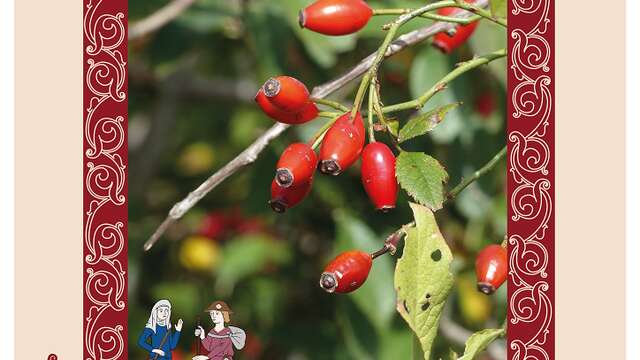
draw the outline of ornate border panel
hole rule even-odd
[[[84,346],[84,359],[127,359],[127,177],[127,40],[127,0],[84,0],[83,44],[84,88],[83,111],[83,123],[84,149],[83,156],[84,192],[83,232],[84,300],[83,312]]]
[[[542,359],[554,359],[554,351],[554,159],[554,0],[512,0],[509,5],[509,18],[508,45],[510,50],[508,66],[508,155],[508,235],[510,268],[508,288],[509,299],[508,320],[508,357],[515,360]]]

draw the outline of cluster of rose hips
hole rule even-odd
[[[361,179],[366,192],[377,210],[386,211],[395,208],[398,187],[396,179],[395,157],[389,146],[375,140],[365,146],[365,128],[360,112],[348,111],[337,118],[323,136],[318,155],[311,144],[316,144],[315,139],[310,143],[294,143],[287,147],[281,155],[276,166],[276,173],[271,185],[271,199],[269,203],[274,211],[281,213],[301,202],[310,191],[316,169],[325,174],[336,176],[343,172],[361,158]],[[254,99],[266,115],[279,122],[292,125],[304,124],[316,118],[320,113],[306,86],[297,79],[287,76],[279,76],[266,80]],[[363,28],[375,13],[364,0],[318,0],[299,12],[299,23],[301,27],[323,34],[335,36],[351,34]],[[344,252],[331,261],[321,276],[319,285],[327,292],[347,293],[359,288],[367,278],[372,266],[372,260],[383,253],[395,251],[395,245],[400,236],[391,235],[382,250],[372,254],[356,250]],[[504,264],[494,254],[477,264],[479,287],[485,293],[491,293],[506,279],[506,254]],[[466,25],[458,25],[453,31],[440,33],[434,37],[433,45],[445,53],[449,53],[464,43],[475,30],[477,22]],[[440,8],[438,14],[445,16],[455,13],[457,8]]]
[[[362,158],[361,175],[364,188],[377,209],[386,211],[395,207],[397,196],[397,184],[395,174],[395,156],[386,144],[379,142],[372,142],[365,146],[365,130],[362,115],[358,111],[352,119],[351,112],[347,112],[337,118],[323,136],[318,155],[311,145],[306,143],[294,143],[288,146],[281,155],[276,166],[276,173],[271,186],[271,196],[270,205],[274,211],[281,213],[301,202],[310,191],[316,169],[325,174],[336,176],[342,173],[360,158]],[[318,113],[318,108],[311,99],[308,90],[304,84],[294,78],[286,76],[279,76],[267,80],[257,93],[255,100],[265,113],[276,121],[289,124],[301,124],[314,119]]]

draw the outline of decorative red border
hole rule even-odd
[[[84,0],[84,132],[84,211],[83,216],[84,236],[84,307],[84,359],[127,359],[127,220],[127,180],[126,176],[127,156],[127,25],[127,0]]]
[[[513,0],[509,5],[509,44],[508,92],[511,96],[508,105],[508,187],[509,201],[508,224],[510,268],[508,323],[508,353],[510,359],[554,359],[553,311],[554,297],[554,254],[553,179],[554,173],[553,80],[554,2],[550,0]],[[127,180],[126,176],[127,156],[127,0],[84,0],[84,214],[84,359],[127,359]]]
[[[554,359],[554,349],[553,309],[554,303],[554,152],[554,53],[554,0],[512,0],[509,6],[509,31],[508,44],[510,51],[508,71],[508,92],[511,96],[508,102],[508,179],[507,190],[510,201],[508,208],[508,245],[510,264],[508,291],[509,300],[507,337],[509,359]]]

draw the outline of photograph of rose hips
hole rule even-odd
[[[190,335],[196,329],[201,311],[215,298],[233,305],[233,324],[246,332],[247,349],[233,356],[240,359],[505,359],[508,267],[506,177],[506,2],[502,0],[378,1],[348,0],[196,0],[166,1],[155,0],[129,2],[129,322],[143,324],[156,301],[166,298]],[[196,357],[191,336],[182,336],[172,358]],[[129,346],[129,358],[143,358],[145,352]]]

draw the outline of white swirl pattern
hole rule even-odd
[[[84,25],[85,55],[85,100],[87,104],[84,121],[85,160],[85,204],[84,225],[84,267],[85,271],[84,306],[84,359],[89,360],[120,359],[126,357],[126,331],[123,325],[126,321],[126,235],[124,229],[127,214],[125,189],[126,175],[125,117],[126,111],[126,63],[122,50],[126,55],[125,16],[121,10],[111,14],[100,1],[85,0]],[[122,0],[120,9],[125,10],[128,2]],[[116,2],[111,1],[108,6],[113,7]]]
[[[554,346],[549,342],[553,321],[553,304],[549,281],[550,252],[553,248],[553,233],[548,231],[553,212],[553,184],[549,167],[552,161],[552,137],[547,133],[553,109],[551,62],[552,50],[549,41],[553,36],[549,29],[552,0],[511,0],[509,21],[511,41],[510,60],[510,85],[512,110],[508,133],[510,190],[509,247],[510,276],[509,293],[509,358],[513,360],[552,359],[554,354],[548,350]]]

